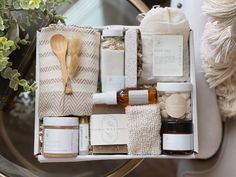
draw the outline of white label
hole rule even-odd
[[[45,153],[78,153],[78,129],[45,129],[44,132],[44,139],[43,148]]]
[[[128,93],[129,101],[129,105],[137,105],[144,104],[148,104],[148,90],[130,90]]]
[[[89,133],[88,128],[89,130],[88,124],[80,124],[80,133],[79,137],[80,135],[79,142],[79,151],[88,151],[89,149]]]
[[[126,116],[122,114],[116,114],[118,115],[112,114],[105,114],[103,115],[95,115],[91,116],[90,123],[91,141],[91,145],[112,145],[127,144],[128,142],[128,129],[127,127],[128,121]]]
[[[185,98],[180,94],[173,94],[167,98],[166,101],[166,110],[167,114],[174,118],[180,118],[184,116],[187,111],[187,103]]]
[[[100,74],[101,80],[102,92],[104,92],[108,91],[109,87],[113,87],[107,83],[107,77],[112,76],[123,76],[124,78],[124,65],[125,67],[124,60],[124,50],[117,50],[105,49],[101,49],[101,59],[100,68],[101,72]]]
[[[183,36],[181,35],[155,35],[153,39],[153,76],[183,76]]]
[[[193,135],[191,134],[163,134],[163,150],[193,150]]]
[[[118,76],[112,75],[110,76],[106,76],[106,91],[105,89],[106,93],[108,91],[116,91],[120,90],[124,88],[124,76]]]

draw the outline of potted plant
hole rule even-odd
[[[9,80],[9,87],[13,89],[14,91],[18,90],[19,86],[23,88],[25,92],[26,91],[30,91],[34,92],[36,88],[36,83],[31,83],[26,80],[21,78],[21,74],[18,72],[17,68],[12,68],[12,63],[9,57],[10,53],[15,50],[19,50],[21,45],[26,45],[30,42],[29,39],[29,35],[27,34],[22,38],[19,37],[19,30],[24,31],[26,27],[36,24],[43,18],[46,18],[48,21],[48,23],[55,23],[60,22],[64,23],[64,18],[56,13],[55,8],[59,5],[68,1],[69,0],[0,0],[0,77],[4,78]]]

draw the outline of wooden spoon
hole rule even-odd
[[[50,41],[51,47],[54,53],[57,57],[60,63],[61,67],[62,75],[64,86],[65,87],[64,91],[66,94],[70,94],[72,93],[71,82],[67,80],[69,80],[69,78],[67,68],[66,59],[66,55],[67,51],[68,43],[67,39],[62,35],[61,34],[57,34],[53,36],[52,36]]]
[[[68,52],[70,53],[71,57],[71,62],[69,68],[69,74],[72,78],[73,77],[75,76],[79,66],[79,58],[78,58],[81,53],[81,50],[82,44],[80,36],[77,34],[78,35],[74,35],[72,39],[69,43]]]

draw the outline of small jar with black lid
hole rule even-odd
[[[166,121],[162,121],[162,153],[168,155],[188,155],[193,153],[193,130],[192,121],[169,120],[164,120]]]

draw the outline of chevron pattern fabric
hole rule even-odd
[[[92,95],[97,91],[97,87],[99,68],[99,55],[100,37],[100,33],[92,28],[86,27],[80,27],[73,25],[69,26],[59,25],[49,25],[51,26],[42,29],[38,36],[37,57],[39,61],[39,106],[38,113],[40,118],[47,116],[65,116],[72,115],[76,116],[91,115],[92,113]],[[51,49],[50,42],[51,37],[56,34],[61,34],[65,36],[68,40],[71,40],[75,34],[79,34],[81,38],[82,44],[81,54],[79,58],[79,66],[78,71],[75,77],[71,79],[71,81],[73,92],[71,95],[64,94],[64,89],[61,71],[60,64],[57,58],[54,54]],[[68,54],[67,59],[68,65],[71,58]]]

